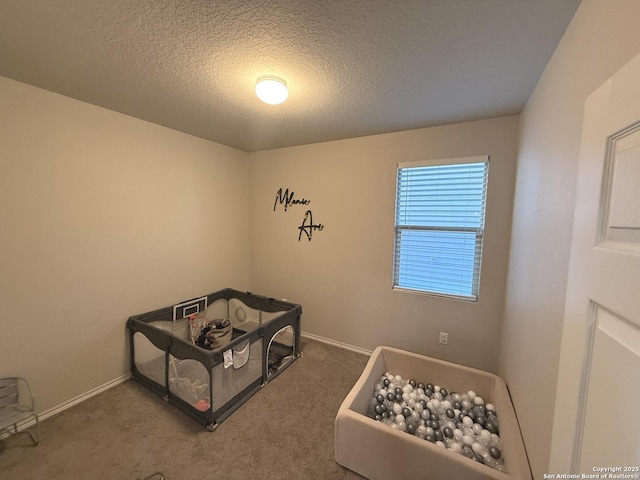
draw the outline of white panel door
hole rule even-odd
[[[551,450],[550,473],[598,474],[598,468],[617,467],[623,469],[617,473],[639,474],[640,460],[640,57],[639,55],[594,92],[586,101],[576,196],[576,204],[570,265]]]

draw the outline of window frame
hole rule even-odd
[[[397,163],[396,176],[396,192],[394,202],[394,238],[392,276],[392,289],[397,291],[421,294],[431,296],[442,297],[471,302],[477,302],[480,293],[481,268],[483,256],[487,202],[490,155],[477,155],[479,156],[459,157],[401,162]],[[434,225],[426,226],[407,224],[398,224],[399,201],[401,192],[400,174],[402,169],[420,167],[431,167],[453,165],[472,164],[481,163],[485,164],[482,199],[481,220],[479,227],[467,227]],[[401,232],[410,230],[452,232],[475,232],[474,260],[471,295],[450,293],[426,288],[415,288],[399,285],[401,275],[400,271],[401,265],[399,258],[401,250]]]

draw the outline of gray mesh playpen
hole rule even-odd
[[[130,343],[132,377],[211,430],[231,414],[263,386],[280,373],[301,355],[300,344],[300,326],[302,309],[299,305],[229,288],[155,311],[132,316],[127,321]],[[195,319],[204,320],[229,319],[233,330],[227,343],[212,350],[203,348],[194,340],[192,326]]]

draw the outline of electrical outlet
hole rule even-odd
[[[448,343],[448,333],[442,332],[440,332],[439,337],[439,342],[440,344],[447,345]]]

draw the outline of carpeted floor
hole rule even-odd
[[[16,435],[0,441],[0,480],[44,480],[78,479],[87,480],[134,480],[159,471],[164,473],[166,480],[305,479],[358,479],[362,477],[338,465],[334,459],[334,420],[340,404],[359,376],[368,360],[366,356],[303,338],[303,356],[250,399],[212,433],[132,380],[119,385],[42,422],[40,426],[41,443],[31,448],[28,435]]]

